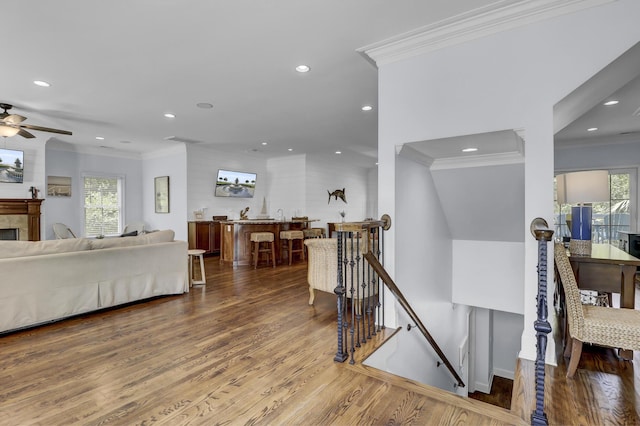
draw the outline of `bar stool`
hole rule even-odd
[[[258,262],[260,253],[267,253],[267,264],[269,260],[268,258],[271,254],[271,258],[274,269],[276,265],[275,257],[275,253],[274,234],[271,232],[254,232],[250,234],[250,240],[253,246],[252,249],[252,254],[254,258],[254,269],[257,269]],[[261,243],[269,243],[269,247],[265,248],[260,247]]]
[[[304,235],[303,231],[299,230],[290,230],[288,231],[280,231],[280,237],[281,241],[286,240],[286,243],[282,243],[282,248],[287,250],[288,254],[289,262],[291,266],[292,262],[293,253],[300,253],[301,257],[301,260],[305,261],[304,244]],[[298,247],[294,249],[293,245],[294,241],[298,241]]]
[[[190,286],[197,285],[206,285],[206,277],[205,272],[203,255],[205,252],[205,250],[199,249],[188,249],[189,263],[189,270]],[[199,257],[201,280],[194,280],[193,269],[193,263],[195,257]]]
[[[322,228],[311,228],[307,229],[303,230],[304,237],[305,239],[310,238],[322,238],[324,233],[324,229]]]

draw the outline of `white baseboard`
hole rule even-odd
[[[491,388],[493,380],[494,374],[492,373],[489,379],[489,383],[476,381],[474,384],[474,390],[477,391],[487,394],[491,394]]]
[[[502,369],[495,368],[493,372],[495,376],[500,376],[498,377],[506,378],[512,380],[514,380],[515,375],[514,371],[513,371]]]

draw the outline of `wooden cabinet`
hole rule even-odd
[[[215,220],[213,221],[192,221],[188,222],[188,239],[189,249],[200,249],[205,250],[205,254],[220,254],[220,220]]]

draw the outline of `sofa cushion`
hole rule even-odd
[[[143,235],[138,237],[144,240],[146,244],[153,244],[157,243],[170,242],[174,241],[175,236],[175,232],[172,230],[160,230],[162,231],[157,231],[149,233]]]
[[[119,247],[128,247],[140,245],[145,244],[137,237],[130,237],[126,238],[114,238],[90,239],[90,248],[93,250],[110,248]]]
[[[69,238],[71,239],[47,240],[35,242],[27,241],[0,241],[0,258],[13,258],[20,257],[73,252],[87,250],[91,248],[88,240],[83,238]]]
[[[92,250],[118,247],[126,247],[174,241],[174,236],[175,234],[173,230],[164,230],[136,236],[124,238],[114,238],[94,239],[90,240],[91,248]]]

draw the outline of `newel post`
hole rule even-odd
[[[541,218],[536,218],[531,223],[530,228],[531,232],[538,242],[538,267],[537,319],[534,323],[537,340],[537,349],[535,367],[536,407],[531,416],[531,425],[548,425],[548,420],[544,410],[545,357],[547,342],[547,335],[552,331],[551,326],[547,319],[548,312],[547,303],[547,246],[549,241],[551,241],[554,231],[548,228],[547,222]]]

